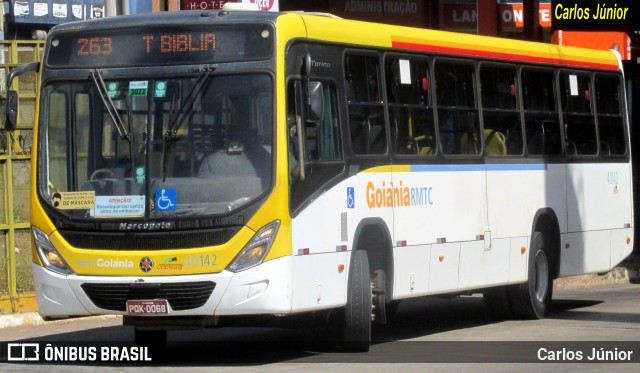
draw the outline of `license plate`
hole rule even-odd
[[[169,313],[169,305],[167,300],[161,299],[155,300],[130,300],[126,301],[126,309],[128,315],[165,315]]]

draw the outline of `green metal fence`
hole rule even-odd
[[[0,129],[0,198],[0,313],[35,310],[33,298],[34,287],[31,270],[31,248],[29,227],[30,211],[29,191],[31,172],[31,153],[36,103],[36,93],[39,87],[39,75],[27,74],[14,80],[12,88],[20,92],[18,127],[16,131],[10,132]],[[0,41],[0,123],[4,122],[4,104],[6,96],[6,82],[9,74],[13,68],[21,64],[41,60],[43,53],[43,41]]]

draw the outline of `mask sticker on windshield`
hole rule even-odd
[[[95,192],[54,192],[51,198],[51,202],[53,206],[57,208],[62,210],[83,209],[90,209],[94,208],[95,198]]]
[[[95,196],[95,208],[91,210],[90,215],[96,218],[132,217],[139,217],[144,216],[145,208],[145,196],[133,195],[125,195],[121,196]]]
[[[148,81],[131,81],[129,84],[129,96],[146,96],[148,92],[148,85],[149,85]]]

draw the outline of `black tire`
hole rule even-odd
[[[483,294],[483,298],[486,309],[491,317],[497,320],[505,320],[513,318],[513,311],[510,303],[506,285],[486,290]]]
[[[368,257],[366,252],[362,250],[357,250],[352,253],[352,258],[348,277],[347,300],[341,327],[342,341],[342,346],[346,351],[355,352],[368,352],[371,342],[371,332],[372,298]]]
[[[549,307],[552,296],[553,288],[553,280],[551,276],[551,263],[549,263],[549,255],[546,250],[551,249],[546,247],[544,234],[541,232],[535,232],[532,237],[529,254],[528,277],[527,282],[511,286],[508,289],[511,306],[515,316],[530,319],[540,319],[544,318]]]
[[[147,330],[135,328],[135,342],[136,346],[143,347],[149,347],[149,350],[155,351],[164,349],[166,345],[167,341],[167,330]]]

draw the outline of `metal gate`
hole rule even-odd
[[[39,74],[27,74],[14,81],[12,88],[20,92],[18,127],[16,131],[10,132],[0,129],[0,297],[0,314],[6,313],[32,311],[36,309],[31,263],[30,216],[30,200],[31,154],[36,103],[36,93],[39,88]],[[4,104],[6,97],[6,80],[12,68],[24,63],[41,61],[44,43],[40,41],[0,41],[0,123],[4,123]]]

